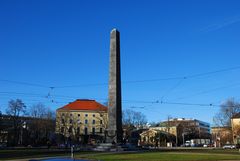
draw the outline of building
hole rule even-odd
[[[96,141],[103,141],[105,136],[104,134],[107,126],[107,107],[99,103],[94,100],[83,99],[79,99],[66,105],[56,110],[56,133],[62,135],[65,139],[66,137],[65,144],[67,140],[68,141],[84,142],[85,143],[89,142],[90,139]]]
[[[163,131],[171,134],[175,136],[177,136],[177,131],[178,127],[176,126],[158,126],[154,127],[150,127],[149,129]]]
[[[212,139],[213,142],[215,147],[220,147],[226,144],[232,143],[232,132],[231,127],[227,126],[223,127],[211,127],[211,131]]]
[[[193,133],[197,136],[194,136],[200,138],[209,137],[210,133],[210,124],[196,119],[192,119],[178,118],[173,118],[175,119],[170,119],[166,121],[163,121],[162,124],[164,124],[166,127],[177,126],[181,125],[183,129],[182,130],[183,133],[188,134],[193,134]]]
[[[175,136],[176,138],[176,143],[178,146],[185,143],[186,140],[197,139],[210,139],[210,124],[196,119],[195,119],[175,118],[173,119],[169,119],[166,121],[161,122],[158,126],[154,127],[151,127],[151,129],[160,130],[171,134]]]
[[[54,142],[55,120],[52,118],[40,118],[34,117],[18,116],[4,115],[0,115],[0,144],[4,143],[8,146],[12,146],[21,145],[25,146],[29,145],[36,146],[40,146],[47,145],[47,142],[55,143]]]
[[[240,113],[238,113],[234,115],[233,116],[231,119],[232,135],[233,139],[233,143],[236,144],[240,144]]]
[[[144,146],[159,147],[163,147],[172,146],[172,143],[175,142],[175,136],[167,132],[155,129],[148,129],[150,130],[143,131],[140,135],[140,137],[138,145],[140,146]]]

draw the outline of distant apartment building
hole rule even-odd
[[[56,110],[56,133],[63,135],[66,138],[71,138],[71,139],[80,141],[85,138],[85,142],[86,142],[86,138],[90,138],[89,137],[102,140],[104,136],[104,132],[107,126],[107,107],[99,103],[94,100],[83,99],[79,99],[66,105]]]
[[[148,128],[151,130],[155,130],[155,134],[157,130],[163,133],[168,134],[175,136],[174,138],[175,139],[171,141],[178,146],[182,144],[187,140],[196,139],[210,139],[210,124],[196,119],[195,119],[175,118],[174,119],[170,119],[166,121],[164,121],[158,124],[157,126]]]
[[[182,133],[189,134],[194,132],[199,138],[209,137],[210,133],[210,124],[196,119],[192,119],[178,118],[173,118],[175,119],[170,119],[166,121],[164,121],[161,123],[167,127],[173,127],[175,126],[180,128],[180,125],[182,129]]]
[[[178,130],[177,126],[162,126],[164,125],[161,126],[149,127],[150,130],[157,130],[161,131],[166,132],[168,133],[176,136],[177,134],[177,130]]]

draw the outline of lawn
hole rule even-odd
[[[75,153],[75,158],[88,159],[92,160],[113,161],[205,161],[228,160],[240,160],[240,154],[238,150],[224,150],[218,149],[220,150],[212,149],[165,149],[156,151],[134,152],[114,153],[89,152],[79,152]],[[40,158],[58,156],[70,156],[70,150],[49,149],[51,150],[45,149],[15,149],[13,150],[0,150],[0,160],[7,160],[25,158]]]
[[[65,156],[63,157],[69,156],[69,157],[71,156],[70,151],[70,149],[64,150],[66,149],[51,149],[33,148],[23,148],[19,149],[16,149],[0,150],[0,161],[3,160],[25,159],[30,158],[28,159],[34,158],[38,158],[53,157],[60,156],[58,157]],[[79,155],[86,154],[86,153],[89,154],[93,153],[96,154],[95,152],[78,152]]]
[[[225,151],[223,150],[197,150],[199,151],[189,150],[188,152],[184,150],[185,151],[177,151],[173,150],[175,151],[157,151],[153,152],[133,153],[112,154],[99,154],[93,155],[93,154],[81,156],[76,154],[76,158],[89,159],[93,160],[114,161],[206,161],[227,160],[240,160],[240,155],[238,151],[236,150]]]
[[[30,149],[24,148],[26,149],[18,149],[4,150],[0,150],[0,160],[20,159],[30,158],[47,157],[56,156],[60,156],[65,155],[70,153],[69,150],[57,150],[39,149]]]

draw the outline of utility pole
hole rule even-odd
[[[178,145],[178,131],[176,129],[176,148]]]
[[[183,141],[183,146],[185,144],[184,135],[186,133],[182,133]]]

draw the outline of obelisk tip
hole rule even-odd
[[[115,28],[114,27],[111,31],[111,33],[113,32],[117,32],[119,31]]]

